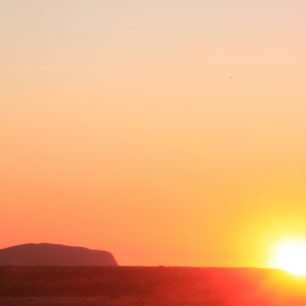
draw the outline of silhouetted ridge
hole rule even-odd
[[[81,247],[74,247],[54,244],[43,243],[39,244],[26,244],[14,246],[0,250],[0,265],[37,266],[116,266],[118,265],[113,255],[107,251],[93,250]]]

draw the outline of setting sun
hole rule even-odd
[[[306,242],[302,239],[293,238],[287,239],[282,241],[275,245],[272,256],[271,265],[276,268],[284,270],[294,275],[299,276],[306,276]]]

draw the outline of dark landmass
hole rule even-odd
[[[106,251],[92,250],[80,247],[73,247],[54,244],[43,243],[41,244],[27,244],[15,246],[3,249],[0,250],[0,266],[8,265],[17,266],[117,266],[117,263],[112,254]]]
[[[141,306],[302,306],[306,306],[306,280],[295,278],[283,272],[275,270],[251,269],[178,268],[158,267],[154,268],[142,267],[0,267],[0,306],[7,306]]]

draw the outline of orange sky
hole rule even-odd
[[[0,163],[1,247],[28,242],[53,242],[111,250],[122,265],[176,265],[263,266],[267,264],[269,247],[277,239],[285,235],[306,235],[305,149],[306,129],[305,1],[299,0],[217,1],[183,0],[130,1],[32,0],[5,0],[0,3],[1,68],[0,115]]]

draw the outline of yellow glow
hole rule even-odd
[[[282,241],[274,246],[271,262],[272,267],[284,270],[294,275],[299,276],[306,276],[306,241],[302,239],[295,238],[291,238]]]

